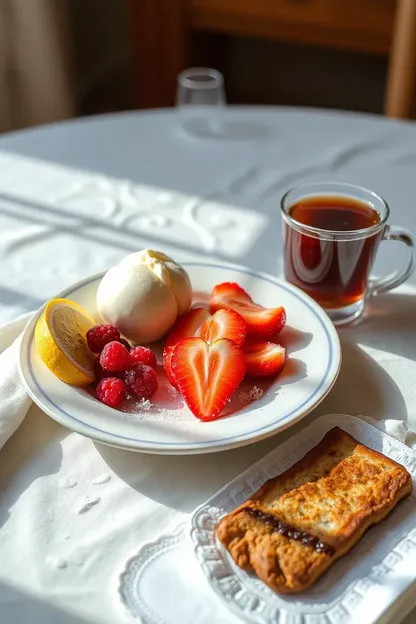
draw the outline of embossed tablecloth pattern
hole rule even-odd
[[[164,249],[180,259],[186,256],[217,258],[277,274],[281,273],[279,197],[288,187],[306,180],[335,179],[361,184],[380,192],[392,206],[391,222],[416,230],[416,129],[412,124],[381,120],[373,117],[303,111],[242,108],[227,112],[227,135],[221,139],[189,137],[180,130],[173,113],[131,114],[61,125],[5,137],[0,140],[0,321],[5,322],[36,307],[74,280],[104,269],[126,254],[144,246]],[[101,446],[65,430],[33,406],[26,420],[0,453],[0,608],[6,622],[129,622],[117,595],[118,577],[128,557],[147,541],[166,531],[232,477],[278,443],[274,439],[240,450],[210,456],[166,458],[129,453]],[[343,366],[336,386],[317,413],[339,412],[405,419],[416,432],[416,277],[405,287],[371,302],[368,316],[357,327],[342,330]],[[391,261],[387,260],[389,244],[385,243],[376,268],[379,273],[401,258],[391,244]],[[14,332],[2,337],[4,347]]]

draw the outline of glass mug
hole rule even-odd
[[[322,306],[337,326],[356,320],[362,313],[366,299],[396,287],[409,278],[415,268],[415,241],[411,233],[399,227],[387,225],[390,210],[388,204],[374,192],[352,184],[327,182],[306,184],[289,190],[280,201],[283,220],[284,252],[284,270],[287,281],[301,288]],[[380,279],[370,278],[370,272],[381,240],[395,240],[405,244],[408,251],[405,264],[402,269]]]

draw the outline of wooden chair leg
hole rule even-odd
[[[185,4],[184,0],[130,0],[131,14],[133,59],[133,96],[134,106],[138,108],[148,108],[173,106],[175,99],[177,74],[187,66],[188,33],[186,27]]]
[[[385,115],[391,117],[412,118],[414,109],[416,90],[416,0],[397,0],[396,14],[389,65],[384,110]]]

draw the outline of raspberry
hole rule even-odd
[[[93,366],[96,380],[96,382],[98,382],[105,378],[112,377],[122,378],[123,372],[107,371],[101,366],[99,357],[97,357],[94,362]]]
[[[124,345],[127,349],[129,352],[132,348],[128,341],[122,338],[120,338],[119,342]]]
[[[129,368],[131,364],[130,354],[124,345],[119,342],[112,341],[104,346],[99,359],[101,366],[108,371],[123,371]]]
[[[145,364],[136,364],[135,366],[125,372],[124,379],[128,391],[129,391],[140,399],[149,399],[158,390],[158,384],[156,372],[152,367]]]
[[[92,327],[86,334],[87,343],[90,350],[94,353],[101,353],[105,345],[112,341],[120,341],[120,332],[112,325],[107,324],[105,325],[100,325]]]
[[[115,407],[121,402],[125,395],[126,388],[124,382],[120,379],[113,377],[107,377],[109,378],[102,379],[97,386],[96,392],[98,400],[107,405],[111,407]]]
[[[145,364],[155,369],[156,369],[157,365],[156,357],[152,351],[148,347],[138,346],[130,350],[130,355],[133,365],[138,364]]]

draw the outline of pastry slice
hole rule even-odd
[[[222,518],[217,527],[217,535],[238,566],[247,571],[252,571],[275,592],[282,594],[299,592],[310,586],[340,557],[349,551],[369,527],[383,520],[399,501],[410,494],[413,486],[411,476],[403,466],[357,442],[353,437],[337,427],[329,431],[318,445],[286,472],[268,481],[248,500],[233,512]]]

